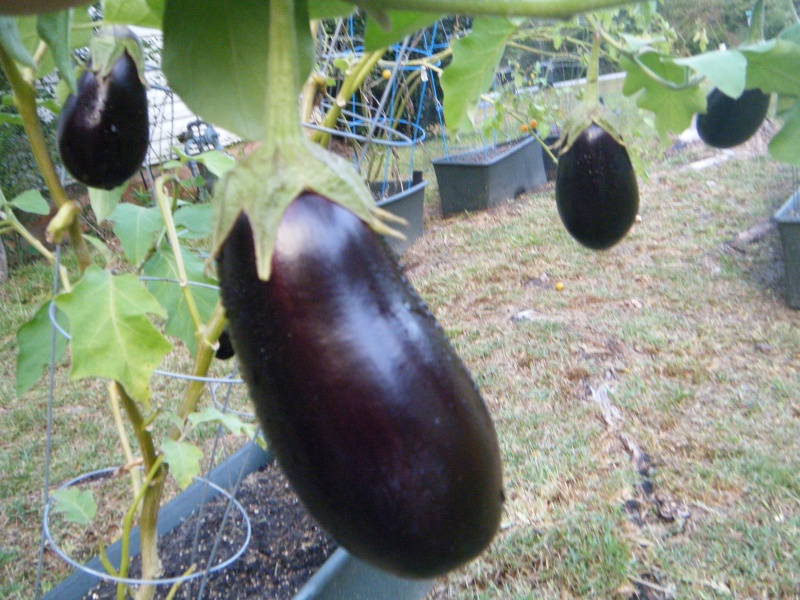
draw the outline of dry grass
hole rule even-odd
[[[429,166],[427,233],[402,258],[409,276],[433,310],[478,380],[495,418],[503,449],[508,502],[500,535],[485,556],[440,583],[435,598],[628,597],[648,590],[653,598],[800,596],[800,329],[800,316],[783,302],[777,233],[768,227],[752,241],[738,235],[766,221],[792,190],[792,172],[763,156],[763,143],[754,143],[730,160],[697,172],[682,165],[715,154],[698,145],[664,157],[656,144],[641,153],[651,177],[642,186],[642,221],[619,246],[600,254],[578,247],[559,223],[551,187],[488,212],[441,220],[438,216],[435,180]],[[33,264],[1,289],[0,396],[0,597],[30,598],[39,540],[46,392],[42,384],[20,401],[14,397],[15,330],[47,294],[49,269]],[[63,365],[57,373],[52,483],[119,461],[118,445],[101,383],[68,381]],[[48,586],[64,577],[69,570],[50,553],[45,568]],[[165,403],[176,402],[180,392],[159,380],[154,391]],[[90,554],[92,539],[71,540],[76,552]],[[424,161],[439,154],[433,140],[418,155]],[[100,529],[109,540],[117,532],[110,517]],[[186,370],[185,360],[176,354],[169,368]]]
[[[626,597],[649,590],[656,597],[751,597],[800,595],[800,403],[800,315],[783,303],[778,233],[769,227],[753,242],[739,235],[766,220],[791,192],[792,172],[760,154],[764,144],[755,142],[731,160],[699,171],[677,166],[678,158],[653,166],[651,181],[642,188],[642,221],[618,247],[599,255],[577,246],[560,225],[550,189],[489,212],[429,223],[427,234],[405,256],[410,278],[430,304],[480,383],[495,418],[505,458],[508,503],[502,532],[486,556],[441,584],[435,598]]]

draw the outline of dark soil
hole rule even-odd
[[[202,595],[203,600],[290,599],[335,550],[336,546],[312,521],[289,486],[276,464],[272,463],[247,477],[242,483],[236,497],[245,509],[251,521],[252,537],[244,554],[229,567],[209,576]],[[159,548],[164,569],[163,577],[175,577],[185,573],[195,560],[202,569],[221,527],[227,499],[219,497],[159,541]],[[245,535],[239,511],[231,507],[215,560],[216,565],[234,554],[241,545]],[[85,598],[93,600],[110,600],[117,597],[114,584],[103,583]],[[201,578],[182,585],[175,598],[198,598]],[[192,558],[198,518],[201,519],[196,556]],[[158,588],[156,598],[164,599],[169,591],[169,585]],[[140,571],[138,561],[131,567],[131,577],[137,577]]]
[[[513,150],[522,140],[513,140],[471,151],[456,154],[444,159],[438,159],[444,162],[455,164],[478,164],[487,163]]]

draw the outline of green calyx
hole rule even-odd
[[[269,0],[270,7],[268,37],[267,86],[263,144],[243,160],[217,184],[214,196],[214,224],[212,257],[218,252],[240,214],[244,212],[248,216],[253,233],[259,278],[269,280],[275,236],[284,211],[301,193],[314,192],[348,209],[380,234],[402,236],[382,221],[398,219],[376,207],[371,193],[350,161],[331,153],[308,140],[299,120],[299,97],[309,74],[301,65],[311,42],[306,0]]]
[[[143,85],[147,85],[144,75],[144,56],[141,41],[127,26],[115,25],[101,28],[96,35],[90,42],[90,50],[91,62],[89,68],[103,78],[109,74],[117,60],[126,52],[135,63],[139,77]]]

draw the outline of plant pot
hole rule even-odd
[[[785,289],[787,302],[790,307],[796,309],[800,308],[800,189],[794,193],[774,215],[774,220],[778,228],[782,244],[785,269]]]
[[[432,587],[433,581],[403,579],[375,568],[352,556],[340,547],[334,552],[317,572],[306,583],[295,596],[295,600],[323,600],[367,598],[371,600],[421,600]],[[207,480],[226,490],[233,489],[241,473],[243,478],[273,460],[272,454],[250,442],[206,475]],[[199,508],[201,502],[210,500],[220,493],[211,488],[204,491],[204,483],[195,483],[165,505],[159,513],[158,528],[159,536],[164,536],[184,521]],[[77,571],[43,596],[43,600],[81,600],[99,583],[98,578],[82,571]],[[112,563],[118,564],[121,544],[117,542],[106,549]],[[137,528],[132,532],[130,549],[131,557],[139,554],[139,537]],[[95,558],[86,565],[96,571],[104,571],[99,559]]]
[[[415,172],[415,176],[410,187],[404,182],[374,182],[369,185],[375,197],[382,198],[377,201],[378,207],[406,220],[407,226],[393,224],[391,225],[406,235],[406,239],[402,239],[391,236],[386,236],[386,240],[394,252],[399,256],[407,249],[410,244],[423,235],[424,193],[428,182],[421,179],[421,172]]]
[[[496,146],[487,150],[479,149],[434,160],[433,164],[439,188],[442,216],[467,211],[483,210],[545,185],[546,179],[541,148],[534,137],[528,136]]]

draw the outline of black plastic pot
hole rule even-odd
[[[378,207],[406,220],[408,224],[407,226],[393,224],[391,225],[406,235],[406,239],[402,239],[391,236],[386,237],[387,241],[392,249],[397,255],[401,255],[411,243],[423,235],[424,193],[428,182],[421,179],[421,172],[416,172],[410,188],[406,182],[372,182],[370,187],[374,195],[382,198],[377,201]]]
[[[774,215],[774,220],[778,228],[782,244],[785,269],[784,282],[787,302],[790,307],[796,309],[800,308],[800,191],[798,189]]]
[[[547,180],[545,173],[541,147],[534,137],[529,136],[498,145],[494,148],[474,150],[434,160],[433,165],[438,183],[441,205],[442,216],[467,211],[484,210],[543,186]]]
[[[295,596],[295,600],[421,600],[433,586],[433,581],[403,579],[375,568],[352,556],[340,547],[333,554]],[[272,455],[255,444],[249,443],[210,472],[205,479],[229,491],[233,489],[240,474],[244,477],[258,469],[273,459]],[[181,523],[199,508],[201,502],[210,500],[219,493],[196,482],[163,507],[159,513],[158,526],[159,536],[165,535]],[[80,600],[99,583],[97,578],[79,570],[43,596],[43,600]],[[131,557],[139,554],[139,536],[138,528],[132,532],[130,550]],[[119,541],[106,550],[112,563],[119,564],[120,546]],[[100,572],[104,569],[96,557],[86,565]]]

